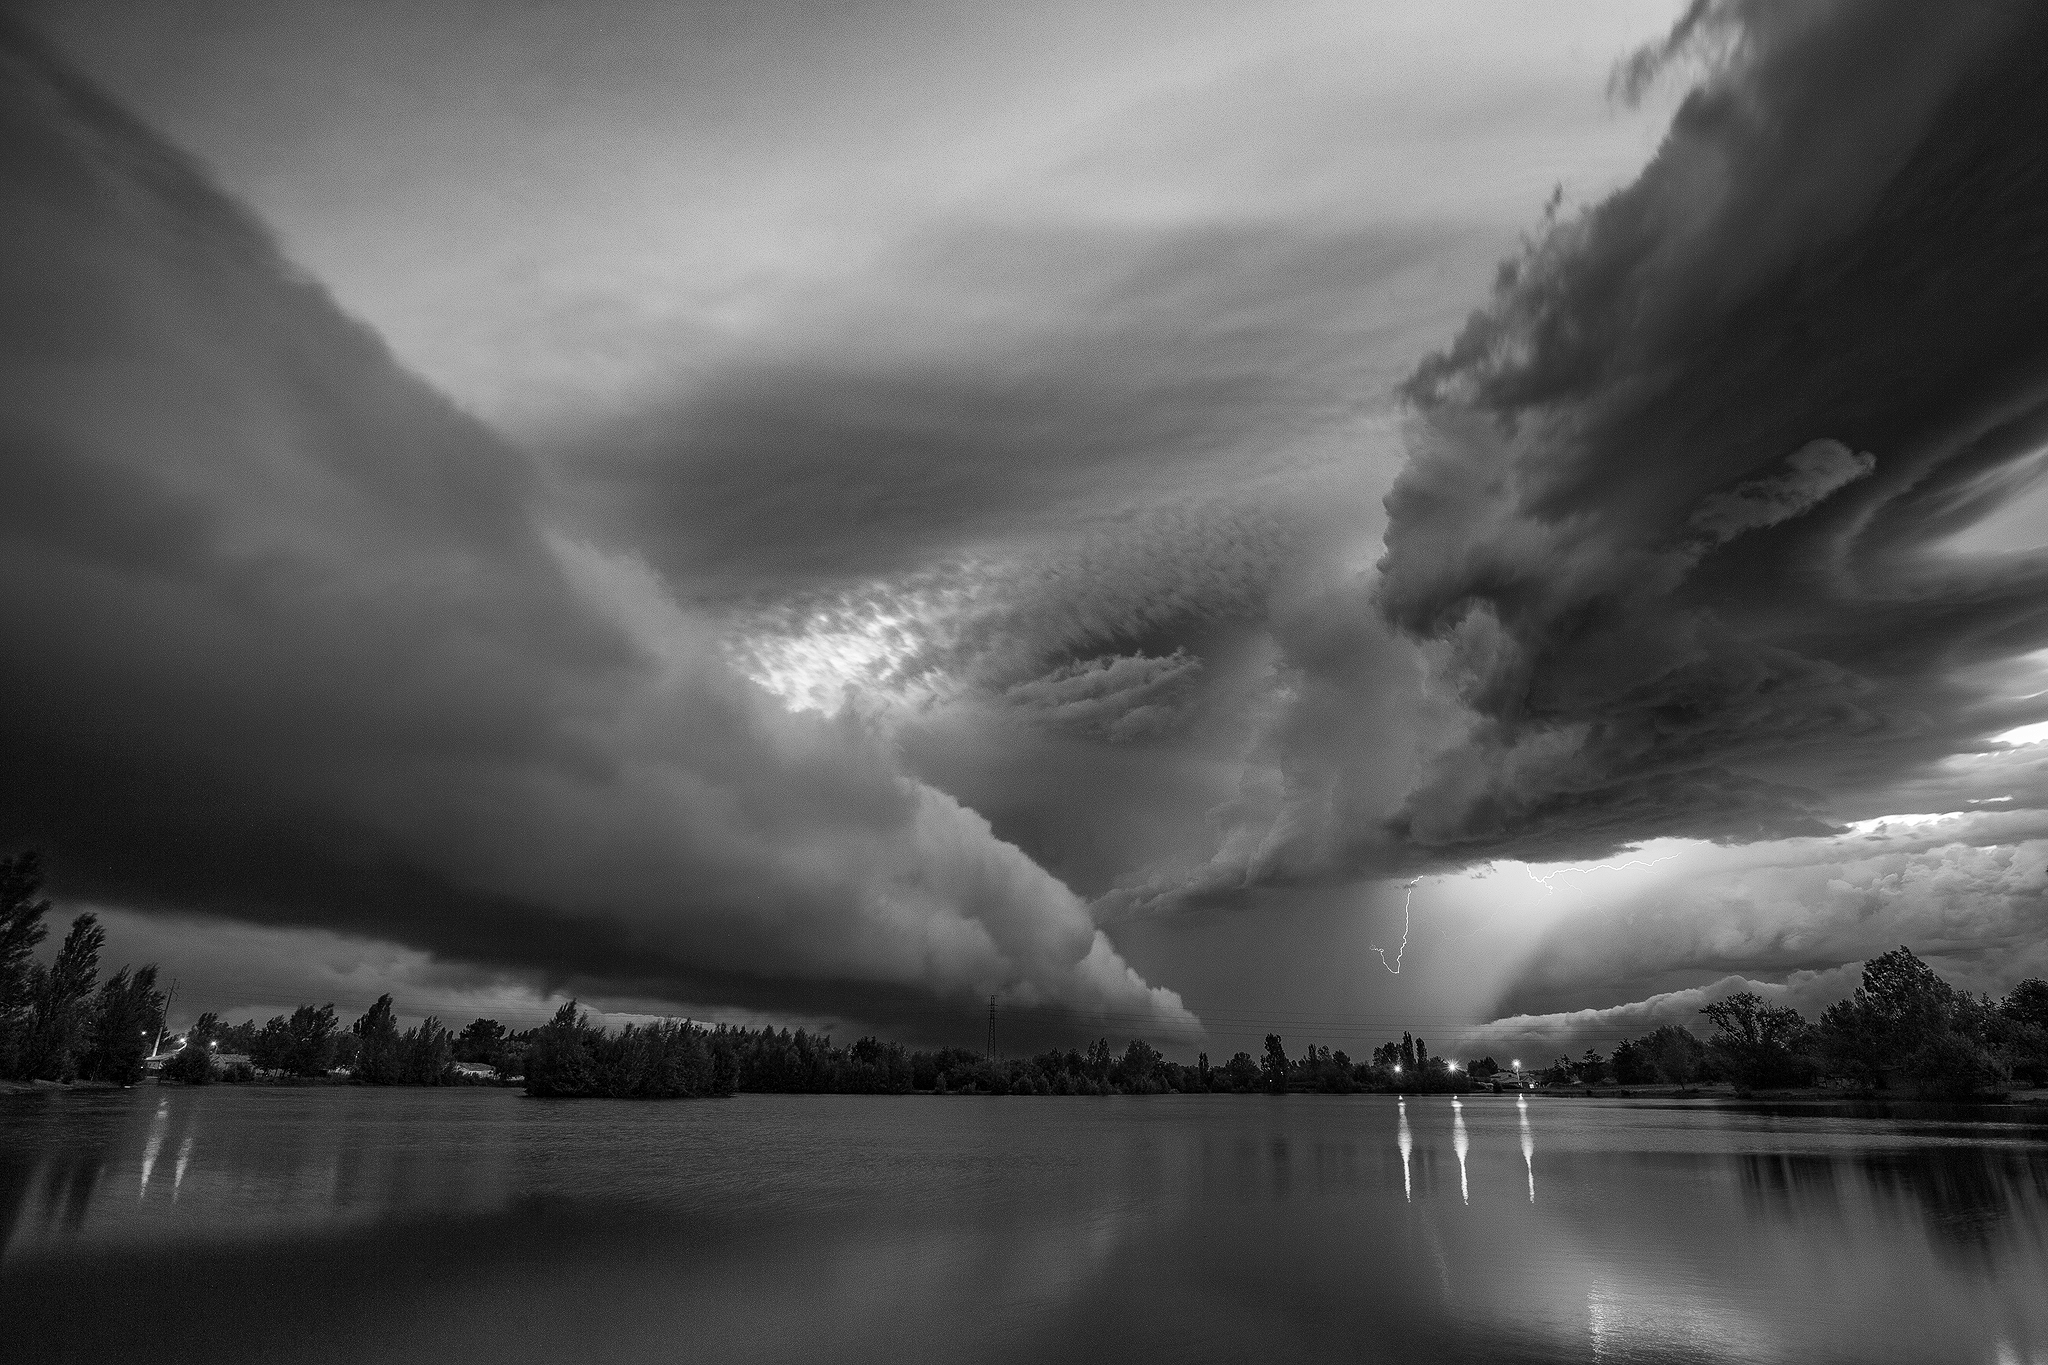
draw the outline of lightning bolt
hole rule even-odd
[[[1371,951],[1379,955],[1382,965],[1392,974],[1400,975],[1400,965],[1409,935],[1410,913],[1413,891],[1421,879],[1417,878],[1407,884],[1408,892],[1404,904],[1404,924],[1402,940],[1392,964],[1388,963],[1383,949],[1376,946],[1371,947]]]
[[[1568,873],[1616,872],[1635,867],[1652,867],[1677,858],[1677,853],[1650,860],[1633,859],[1618,865],[1601,864],[1585,867],[1572,867],[1554,868],[1539,875],[1534,870],[1527,872],[1529,877],[1543,886],[1546,894],[1554,893],[1553,878]]]

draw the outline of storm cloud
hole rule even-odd
[[[46,844],[63,896],[346,930],[522,972],[552,988],[590,985],[672,1001],[744,1001],[926,1028],[938,1011],[997,993],[1047,1023],[1115,1017],[1173,1037],[1196,1027],[1173,994],[1148,987],[1119,957],[1072,893],[955,800],[909,777],[857,721],[793,713],[724,665],[715,628],[684,611],[638,558],[608,554],[544,525],[534,464],[395,364],[380,342],[282,259],[265,232],[182,156],[68,73],[36,41],[9,31],[4,59],[7,341],[4,428],[9,485],[0,531],[7,655],[4,728],[0,842]]]
[[[1906,938],[1985,989],[2031,952],[2048,747],[2023,743],[2048,714],[2048,104],[2048,23],[2029,5],[1713,3],[1461,12],[1427,4],[980,9],[942,26],[895,6],[408,7],[207,5],[135,16],[99,0],[49,0],[5,44],[5,297],[0,704],[0,848],[44,847],[66,903],[100,908],[140,953],[203,942],[275,979],[298,941],[339,992],[383,972],[440,1002],[584,999],[957,1038],[996,993],[1024,1032],[1197,1036],[1174,985],[1226,1030],[1273,1008],[1550,1016],[1773,978],[1811,983]],[[1655,840],[1691,849],[1700,883],[1569,911],[1536,865],[1593,860]],[[1873,845],[1871,819],[1962,812],[1968,826]],[[1414,901],[1411,969],[1392,978],[1366,949],[1396,939]],[[1436,935],[1509,945],[1468,971]]]
[[[1387,619],[1426,650],[1471,719],[1402,801],[1391,827],[1417,853],[1442,861],[1598,856],[1657,835],[1739,840],[1819,833],[1890,808],[1896,791],[2041,709],[1993,671],[2048,644],[2048,535],[2001,554],[1956,553],[1942,544],[2036,477],[2048,427],[2048,267],[2040,253],[2048,222],[2048,25],[2034,5],[1700,5],[1620,83],[1638,89],[1663,65],[1691,55],[1706,67],[1638,181],[1583,213],[1561,215],[1502,269],[1494,300],[1411,378],[1412,454],[1392,493],[1377,599]]]

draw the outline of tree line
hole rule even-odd
[[[1105,1038],[1084,1047],[1002,1059],[957,1046],[921,1051],[866,1036],[845,1047],[816,1032],[664,1021],[607,1030],[569,1002],[546,1025],[520,1032],[483,1017],[454,1032],[433,1016],[402,1030],[389,994],[344,1027],[332,1003],[232,1025],[203,1013],[162,1070],[166,1079],[202,1084],[224,1079],[347,1077],[372,1086],[464,1084],[479,1065],[539,1096],[687,1097],[755,1093],[1070,1095],[1470,1090],[1502,1070],[1489,1056],[1465,1065],[1431,1053],[1425,1041],[1406,1033],[1359,1060],[1313,1043],[1291,1058],[1279,1035],[1268,1034],[1259,1057],[1240,1051],[1217,1066],[1203,1052],[1192,1065],[1169,1061],[1145,1040],[1131,1040],[1119,1054]],[[1823,1083],[1957,1099],[2000,1090],[2016,1079],[2048,1083],[2048,981],[2025,980],[2000,1002],[1955,989],[1904,946],[1867,962],[1859,989],[1812,1021],[1745,991],[1705,1006],[1709,1039],[1675,1023],[1619,1044],[1610,1057],[1589,1048],[1577,1061],[1562,1056],[1538,1074],[1545,1083],[1569,1085],[1730,1082],[1742,1091]],[[105,933],[90,912],[76,917],[51,963],[32,960],[46,933],[41,864],[33,852],[0,860],[0,1079],[137,1081],[167,1007],[154,964],[99,976]]]
[[[1084,1047],[1000,1059],[966,1048],[914,1049],[868,1036],[846,1046],[807,1030],[665,1023],[608,1031],[595,1025],[570,1001],[547,1025],[511,1042],[525,1047],[520,1060],[528,1093],[551,1096],[656,1097],[750,1093],[1057,1095],[1146,1095],[1170,1093],[1249,1093],[1468,1090],[1476,1084],[1470,1071],[1429,1053],[1425,1042],[1408,1035],[1377,1050],[1369,1061],[1355,1062],[1343,1052],[1310,1044],[1299,1057],[1290,1057],[1279,1034],[1268,1034],[1259,1059],[1242,1050],[1218,1066],[1203,1052],[1192,1065],[1170,1061],[1145,1040],[1131,1040],[1119,1053],[1105,1037]]]
[[[1714,1031],[1706,1041],[1675,1023],[1618,1045],[1609,1058],[1590,1048],[1577,1061],[1561,1056],[1541,1074],[1551,1084],[1677,1084],[1725,1081],[1742,1090],[1803,1087],[1824,1083],[1860,1090],[1903,1093],[1926,1098],[1963,1099],[2001,1091],[2017,1080],[2048,1083],[2048,981],[2026,979],[2000,1002],[1952,987],[1904,945],[1869,961],[1853,996],[1830,1006],[1813,1022],[1792,1007],[1772,1005],[1750,991],[1733,995],[1702,1008]]]
[[[387,995],[348,1031],[335,1031],[331,1006],[219,1032],[216,1036],[246,1048],[259,1065],[319,1075],[328,1066],[351,1066],[358,1080],[374,1084],[446,1084],[455,1061],[485,1062],[540,1096],[676,1097],[758,1093],[1065,1095],[1323,1092],[1458,1092],[1489,1084],[1502,1070],[1490,1056],[1465,1064],[1431,1052],[1425,1040],[1406,1033],[1356,1062],[1343,1051],[1312,1044],[1290,1057],[1279,1034],[1268,1034],[1260,1057],[1240,1051],[1218,1066],[1204,1053],[1191,1065],[1169,1061],[1145,1040],[1131,1040],[1120,1053],[1104,1038],[1080,1048],[998,1059],[967,1048],[916,1049],[866,1036],[847,1046],[805,1029],[748,1028],[669,1021],[606,1030],[569,1002],[543,1027],[519,1033],[482,1018],[453,1035],[432,1019],[400,1034]],[[1550,1084],[1690,1085],[1726,1081],[1743,1090],[1834,1083],[1955,1099],[1999,1090],[2015,1079],[2048,1082],[2048,983],[2029,979],[1999,1003],[1952,988],[1904,946],[1867,963],[1859,989],[1813,1022],[1748,992],[1711,1003],[1702,1012],[1715,1030],[1709,1039],[1672,1024],[1618,1045],[1610,1058],[1590,1048],[1578,1061],[1561,1057],[1539,1076]]]
[[[16,1080],[94,1080],[127,1085],[138,1079],[165,1006],[155,966],[122,967],[102,982],[99,963],[106,933],[92,913],[76,917],[50,964],[33,961],[33,950],[45,940],[50,902],[40,895],[44,878],[38,856],[32,852],[0,859],[0,1078]]]

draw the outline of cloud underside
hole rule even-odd
[[[1195,1027],[1178,1000],[1132,973],[1069,890],[953,799],[909,776],[861,725],[790,713],[722,663],[715,626],[690,614],[637,562],[544,527],[545,479],[517,452],[396,366],[379,341],[286,264],[261,229],[175,152],[14,34],[4,53],[6,400],[0,412],[10,495],[0,502],[0,628],[9,644],[0,679],[0,726],[0,844],[48,846],[65,896],[360,933],[526,974],[542,987],[771,1007],[941,1031],[933,1009],[969,1014],[992,992],[1049,1029],[1109,1019],[1171,1037]]]
[[[1658,155],[1635,183],[1587,212],[1558,222],[1504,269],[1494,300],[1412,378],[1411,456],[1392,494],[1377,600],[1390,623],[1424,648],[1470,720],[1392,811],[1392,829],[1418,859],[1593,857],[1659,834],[1738,840],[1811,833],[1884,809],[1888,792],[2041,708],[1990,668],[2048,645],[2048,552],[1944,555],[1938,544],[2011,496],[2048,440],[2048,268],[2039,251],[2048,220],[2048,20],[2037,7],[1880,4],[1803,7],[1721,4],[1688,19],[1676,48],[1718,32],[1709,73],[1683,104]]]
[[[1504,859],[1591,860],[1664,836],[1733,843],[1830,834],[1846,821],[1998,797],[2048,805],[2039,766],[2001,761],[1994,736],[2048,712],[2048,532],[2020,538],[2001,522],[1998,553],[1965,553],[1969,530],[2038,492],[2048,461],[2048,261],[2048,19],[2034,6],[1707,4],[1616,78],[1623,93],[1686,61],[1704,69],[1657,154],[1633,183],[1584,211],[1552,217],[1500,271],[1491,301],[1405,382],[1407,459],[1387,498],[1384,554],[1364,578],[1305,594],[1268,618],[1282,690],[1261,718],[1241,795],[1217,811],[1224,835],[1205,861],[1129,874],[1097,909],[1111,915],[1233,900],[1250,888],[1446,870]]]

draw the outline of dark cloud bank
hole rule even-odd
[[[1941,778],[1943,761],[2041,713],[2040,685],[1996,668],[2048,643],[2048,533],[2013,551],[1968,554],[1942,544],[2041,478],[2048,433],[2048,12],[2027,4],[1952,5],[1695,5],[1667,46],[1623,67],[1619,85],[1639,87],[1666,67],[1707,64],[1656,157],[1634,184],[1585,212],[1556,220],[1501,270],[1493,301],[1410,379],[1410,459],[1388,500],[1389,526],[1372,603],[1391,628],[1421,646],[1432,698],[1401,703],[1358,592],[1281,627],[1304,698],[1275,743],[1292,792],[1262,819],[1257,853],[1221,857],[1198,887],[1446,868],[1494,858],[1587,858],[1670,834],[1733,841],[1828,832],[1897,800],[2008,795]],[[1431,738],[1402,748],[1342,720],[1344,700],[1384,722],[1404,717]]]
[[[513,973],[546,987],[839,1015],[930,1034],[1000,991],[1016,1016],[1186,1034],[1191,1017],[1127,968],[1072,894],[953,799],[909,777],[859,725],[790,714],[722,665],[713,632],[672,605],[635,566],[549,534],[536,514],[542,484],[524,458],[395,365],[380,343],[283,262],[267,235],[176,152],[68,73],[31,39],[9,32],[0,53],[0,151],[5,157],[5,499],[0,501],[0,630],[7,642],[0,678],[0,845],[44,845],[66,898],[345,929]]]

